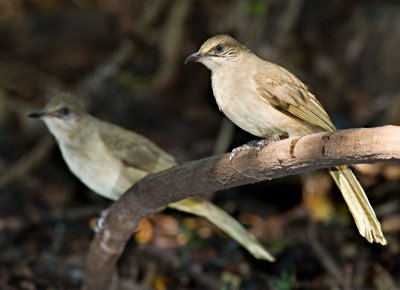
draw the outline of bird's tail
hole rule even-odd
[[[370,242],[378,242],[386,246],[387,242],[382,232],[380,224],[368,199],[363,189],[349,167],[345,166],[339,166],[328,170],[330,174],[339,188],[346,202],[358,228],[360,234]]]
[[[194,199],[187,199],[168,205],[168,207],[193,214],[195,215],[204,217],[249,251],[255,258],[266,260],[273,262],[275,259],[260,243],[253,235],[244,228],[241,224],[222,209],[205,200],[192,198]]]

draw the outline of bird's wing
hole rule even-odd
[[[165,152],[152,142],[146,138],[140,135],[109,123],[102,122],[107,126],[102,126],[100,133],[102,139],[107,148],[115,158],[117,158],[127,166],[150,173],[160,171],[169,168],[176,164],[175,160],[172,156]]]
[[[335,131],[336,129],[328,115],[314,95],[309,92],[307,87],[297,78],[285,69],[271,63],[265,62],[267,65],[257,72],[254,76],[255,83],[257,84],[257,93],[264,101],[270,104],[278,110],[288,115],[288,114],[301,120],[316,129],[316,131]]]

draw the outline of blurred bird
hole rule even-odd
[[[86,113],[74,97],[66,93],[60,93],[49,101],[43,110],[31,112],[28,116],[42,119],[56,139],[63,157],[71,171],[87,186],[95,192],[109,199],[116,200],[135,183],[148,174],[167,169],[177,164],[174,158],[165,152],[145,137],[117,126],[113,124],[101,121]],[[205,200],[197,198],[183,200],[169,205],[168,207],[204,217],[248,250],[255,258],[274,261],[274,257],[263,248],[259,241],[232,217],[220,208]]]
[[[244,130],[256,136],[268,139],[260,143],[265,145],[271,140],[275,140],[281,137],[293,137],[322,132],[332,132],[336,130],[329,117],[318,100],[298,78],[282,67],[259,58],[246,47],[228,35],[217,35],[205,41],[198,51],[187,58],[185,63],[195,61],[204,64],[212,73],[212,89],[219,108],[231,121]],[[382,232],[381,227],[363,189],[348,166],[339,166],[329,169],[329,173],[339,188],[348,206],[360,233],[364,237],[370,242],[374,241],[385,245],[387,242]],[[239,151],[246,147],[241,147],[233,151],[233,155]]]

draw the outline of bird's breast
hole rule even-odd
[[[114,200],[119,198],[126,190],[134,184],[137,180],[133,178],[134,174],[132,174],[131,170],[113,156],[107,149],[101,141],[97,142],[91,142],[79,148],[75,148],[67,145],[60,145],[61,152],[70,170],[88,187],[93,191],[103,196]]]
[[[277,135],[286,134],[283,123],[287,121],[288,117],[277,110],[259,96],[256,91],[256,85],[248,72],[234,75],[234,74],[227,72],[227,74],[213,74],[212,79],[212,86],[214,95],[219,108],[231,121],[244,130],[256,136],[263,138],[269,137]]]

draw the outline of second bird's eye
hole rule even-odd
[[[67,107],[63,107],[59,109],[58,112],[62,115],[68,115],[70,111],[71,110]]]
[[[215,47],[215,51],[218,52],[222,52],[224,49],[224,45],[220,44],[219,44]]]

